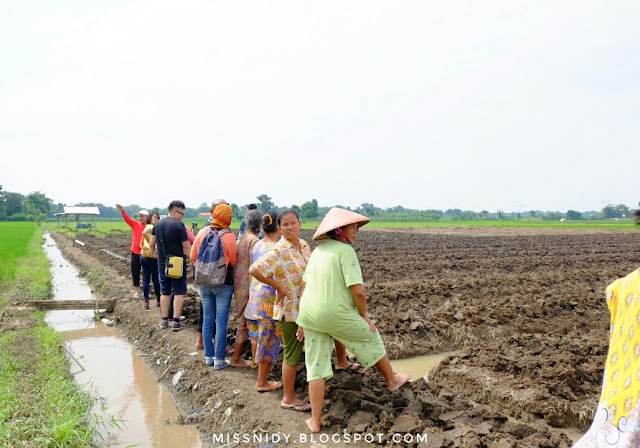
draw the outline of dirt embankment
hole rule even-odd
[[[543,420],[555,426],[588,425],[596,405],[607,346],[608,313],[602,296],[607,283],[636,267],[639,260],[632,249],[637,245],[638,234],[627,232],[604,232],[536,235],[500,234],[482,235],[397,233],[362,231],[356,244],[367,286],[370,312],[375,317],[392,359],[453,349],[458,351],[430,375],[429,385],[421,379],[393,394],[386,391],[382,378],[373,368],[363,374],[339,373],[327,383],[324,433],[333,434],[342,432],[383,434],[383,444],[394,434],[428,434],[427,442],[419,446],[444,447],[564,447],[572,444],[563,433],[550,430]],[[208,441],[214,433],[268,431],[295,435],[306,431],[305,415],[279,409],[280,395],[254,393],[255,371],[228,369],[217,372],[204,365],[201,351],[193,357],[198,298],[193,294],[185,305],[188,327],[178,334],[158,329],[159,311],[143,311],[141,301],[119,301],[116,311],[117,325],[146,357],[155,377],[166,384],[184,413],[203,409],[194,420]],[[99,292],[106,297],[130,298],[131,294],[129,267],[129,234],[104,237],[83,236],[84,248],[59,235],[55,236],[64,253],[85,272],[94,267],[110,280]],[[301,398],[307,395],[304,368],[300,369],[296,386]],[[185,372],[177,386],[170,381],[179,370]],[[125,258],[117,258],[100,249],[106,249]],[[302,236],[310,242],[310,231]],[[280,378],[276,367],[272,377]]]

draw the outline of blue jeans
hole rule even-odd
[[[161,298],[160,297],[160,286],[158,270],[157,259],[153,258],[146,258],[141,255],[140,262],[142,267],[143,275],[143,296],[146,300],[150,298],[150,281],[153,280],[154,290],[157,299]]]
[[[200,292],[203,309],[203,324],[202,331],[205,354],[205,357],[209,358],[214,357],[215,360],[225,360],[227,337],[227,329],[229,313],[233,291],[233,285],[220,285],[222,286],[212,287],[200,286]],[[215,327],[215,351],[212,342],[214,332]]]

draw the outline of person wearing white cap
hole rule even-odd
[[[326,379],[332,377],[331,355],[334,339],[345,345],[365,368],[375,365],[383,375],[390,391],[395,391],[410,380],[409,375],[393,371],[380,335],[366,308],[366,293],[358,258],[352,246],[357,236],[359,228],[370,221],[367,217],[344,209],[334,208],[329,211],[314,234],[313,240],[325,240],[312,253],[303,277],[306,286],[300,301],[300,308],[296,323],[304,329],[305,359],[312,415],[306,422],[312,433],[320,432]]]
[[[142,233],[146,226],[148,211],[143,209],[138,212],[138,222],[129,217],[122,205],[116,203],[116,207],[120,211],[125,221],[131,228],[133,232],[131,250],[131,268],[134,291],[133,299],[138,299],[140,296],[140,281],[141,265],[140,258],[141,250],[140,245],[142,237]]]

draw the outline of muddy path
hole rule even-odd
[[[324,433],[382,434],[382,442],[392,441],[393,434],[428,434],[428,441],[419,446],[570,447],[570,438],[552,427],[588,426],[598,398],[606,352],[609,316],[604,301],[605,285],[639,265],[640,257],[635,252],[640,235],[633,232],[586,232],[519,234],[510,229],[502,233],[492,229],[490,234],[481,231],[460,233],[361,232],[356,246],[368,290],[370,313],[376,318],[391,359],[453,350],[457,351],[429,376],[429,385],[421,379],[393,394],[386,391],[381,376],[371,369],[363,374],[338,373],[327,385]],[[144,311],[139,301],[120,302],[115,312],[122,332],[145,353],[156,378],[167,383],[183,412],[204,409],[196,419],[206,441],[216,433],[266,431],[297,435],[306,432],[305,415],[279,409],[279,396],[253,392],[255,372],[232,369],[215,372],[203,365],[202,352],[193,358],[198,296],[194,292],[185,305],[188,329],[175,334],[158,329],[158,310]],[[82,248],[61,235],[55,235],[62,249],[83,270],[101,270],[110,280],[100,295],[130,298],[129,237],[128,233],[101,238],[85,234]],[[303,367],[296,383],[301,398],[307,394]],[[170,379],[181,369],[186,372],[176,387]],[[117,258],[100,249],[106,249],[126,259]],[[303,237],[310,242],[311,231],[305,231]]]

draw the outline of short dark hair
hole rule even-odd
[[[179,200],[175,200],[170,203],[168,208],[169,212],[170,212],[175,209],[178,208],[186,209],[185,203]]]
[[[154,215],[158,215],[158,218],[160,218],[160,216],[158,212],[154,210],[152,210],[148,215],[146,220],[146,224],[151,224],[151,221]]]
[[[262,220],[262,228],[265,233],[273,233],[277,231],[279,217],[276,211],[271,211],[263,215]]]
[[[246,208],[248,209],[246,210],[255,210],[257,209],[257,205],[253,203],[249,204],[248,204]]]
[[[278,215],[277,220],[278,225],[282,224],[281,223],[281,218],[284,216],[291,214],[295,214],[296,217],[299,222],[300,220],[299,215],[297,211],[295,209],[289,208],[283,211]]]

